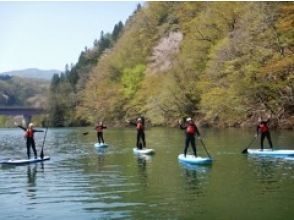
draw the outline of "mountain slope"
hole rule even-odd
[[[18,76],[22,78],[30,78],[43,79],[50,80],[55,73],[61,73],[61,71],[59,70],[53,70],[55,69],[49,70],[43,70],[35,68],[27,68],[29,69],[18,70],[6,72],[0,73],[0,75],[5,75]]]
[[[81,91],[77,94],[65,88],[69,80],[61,80],[59,86],[62,90],[63,96],[72,98],[63,101],[60,109],[70,108],[71,114],[66,114],[66,120],[72,120],[72,124],[81,120],[91,122],[98,120],[107,120],[113,122],[123,122],[127,119],[143,115],[153,124],[160,125],[176,125],[180,117],[189,116],[196,118],[200,123],[215,126],[253,126],[258,118],[272,116],[272,126],[294,128],[294,80],[293,76],[294,58],[293,20],[294,6],[292,2],[149,2],[143,7],[138,7],[134,14],[130,16],[121,35],[109,51],[105,52],[87,73],[87,78]],[[61,100],[60,93],[51,92],[56,97],[55,103]],[[57,111],[58,118],[63,116]]]

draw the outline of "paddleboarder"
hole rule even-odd
[[[103,129],[107,129],[106,125],[105,127],[102,121],[101,121],[97,123],[95,127],[96,132],[97,130],[97,137],[99,145],[100,143],[104,144],[103,131]]]
[[[258,118],[258,123],[256,131],[256,133],[255,137],[257,138],[260,133],[261,137],[261,150],[265,149],[264,148],[264,139],[267,138],[269,144],[271,149],[273,149],[272,140],[271,142],[271,137],[268,124],[270,119],[269,118],[265,121],[266,120],[262,120],[262,118]]]
[[[137,149],[141,149],[146,148],[145,133],[145,122],[144,117],[141,117],[137,118],[136,122],[128,121],[127,122],[132,125],[135,125],[137,130],[137,136],[136,145]]]
[[[17,126],[25,131],[25,136],[26,140],[27,152],[28,159],[30,159],[30,148],[32,148],[34,153],[34,158],[37,159],[37,153],[35,145],[34,134],[36,132],[43,132],[45,131],[41,130],[34,129],[34,124],[30,122],[27,128],[21,127],[23,126],[17,125]]]
[[[181,129],[185,129],[186,137],[185,141],[184,156],[186,157],[187,152],[189,145],[190,142],[193,150],[195,157],[197,157],[196,148],[195,136],[197,133],[199,140],[200,138],[200,133],[195,123],[190,116],[186,119],[186,123],[183,125],[180,119],[179,124]]]

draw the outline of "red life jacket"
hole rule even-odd
[[[103,130],[103,125],[101,126],[96,126],[96,131],[98,132],[102,132]]]
[[[269,128],[267,124],[265,123],[261,123],[259,126],[259,130],[261,133],[265,133],[269,131]]]
[[[143,124],[141,123],[143,122],[137,122],[137,125],[136,126],[137,130],[143,130],[144,128]]]
[[[29,138],[33,138],[33,130],[31,129],[27,129],[25,133],[25,137]]]
[[[194,124],[188,124],[186,130],[187,133],[193,135],[196,133],[196,125]]]

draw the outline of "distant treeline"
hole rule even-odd
[[[120,21],[114,28],[113,32],[105,34],[102,32],[99,40],[95,40],[92,48],[86,48],[81,54],[77,63],[66,67],[65,72],[52,78],[50,93],[51,121],[53,126],[67,126],[86,125],[100,119],[119,124],[129,118],[144,115],[149,122],[155,125],[175,125],[178,119],[188,115],[197,118],[201,124],[217,126],[249,126],[255,123],[256,117],[270,115],[274,126],[292,128],[294,124],[294,58],[294,28],[294,2],[148,2],[142,8],[140,4],[124,25]]]

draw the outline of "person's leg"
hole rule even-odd
[[[195,140],[195,136],[191,136],[191,144],[195,157],[197,157],[196,148]]]
[[[100,136],[98,131],[97,133],[97,140],[100,145]]]
[[[189,145],[190,139],[189,135],[186,135],[185,145],[184,152],[184,156],[186,157],[187,152]]]
[[[30,142],[28,138],[26,143],[27,149],[27,156],[29,160],[30,158]]]
[[[142,150],[143,148],[143,146],[141,142],[139,142],[138,147],[138,149]]]
[[[104,141],[103,132],[101,132],[101,140],[104,145]]]
[[[267,132],[266,135],[268,142],[271,148],[272,149],[273,149],[273,145],[272,144],[270,132]]]
[[[143,148],[146,148],[146,144],[145,135],[144,131],[143,131],[141,136],[143,144]]]
[[[139,149],[140,136],[140,132],[138,130],[137,134],[136,147]]]
[[[263,133],[261,133],[261,149],[262,151],[264,147],[263,143],[264,143],[265,134]]]
[[[101,144],[99,143],[104,143],[103,137],[103,133],[102,132],[98,132],[98,143]]]
[[[37,156],[37,152],[35,146],[35,142],[36,141],[32,140],[32,145],[31,145],[34,153],[34,157],[36,160]]]

